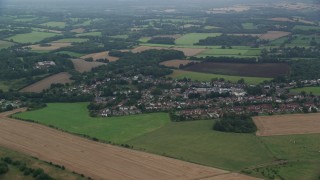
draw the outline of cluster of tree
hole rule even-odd
[[[171,37],[155,37],[151,38],[148,42],[148,43],[157,44],[167,44],[174,45],[175,43],[175,39]]]
[[[259,40],[258,42],[258,37],[254,36],[251,36],[247,35],[241,36],[227,35],[223,34],[223,35],[215,37],[208,37],[205,39],[200,40],[199,42],[194,45],[212,45],[231,46],[253,46],[257,44],[263,44],[267,43],[267,41]]]
[[[291,64],[291,71],[290,78],[294,80],[304,80],[319,79],[320,77],[320,61],[317,59],[313,60],[302,60],[292,61]]]
[[[17,160],[15,161],[13,160],[9,157],[5,157],[0,159],[0,175],[2,174],[6,174],[9,170],[9,165],[12,166],[16,167],[18,169],[22,172],[24,176],[32,176],[33,179],[38,180],[52,180],[53,178],[44,172],[44,170],[40,168],[36,169],[27,167],[27,165],[23,162]]]
[[[257,129],[251,117],[247,115],[238,115],[231,113],[229,114],[224,114],[222,118],[216,122],[215,123],[213,127],[214,130],[225,132],[245,133],[254,133]]]

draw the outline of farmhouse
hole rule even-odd
[[[41,61],[43,62],[38,62],[35,64],[35,68],[38,69],[46,69],[52,66],[56,66],[55,62],[51,61]]]

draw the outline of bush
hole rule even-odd
[[[216,122],[213,127],[214,130],[225,132],[246,133],[254,133],[257,129],[251,117],[246,115],[242,115],[228,114],[229,115],[224,115],[223,118]]]
[[[8,165],[4,162],[0,162],[0,175],[5,174],[9,171],[9,169]]]

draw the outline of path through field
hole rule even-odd
[[[41,125],[12,119],[5,116],[11,114],[9,112],[0,114],[0,145],[14,150],[22,152],[46,161],[65,166],[69,170],[77,172],[96,179],[108,179],[127,180],[131,179],[148,180],[152,179],[154,180],[161,179],[165,180],[176,179],[241,179],[256,179],[251,177],[214,168],[203,166],[169,158],[110,145],[96,142],[90,140],[66,133]],[[11,113],[17,112],[16,110]]]

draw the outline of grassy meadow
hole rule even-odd
[[[266,80],[271,80],[271,78],[267,78],[251,77],[232,76],[228,75],[212,74],[208,73],[204,73],[188,71],[178,70],[174,70],[173,74],[170,75],[170,77],[178,79],[189,78],[192,80],[205,81],[210,81],[215,78],[222,78],[226,80],[227,81],[236,82],[242,78],[244,79],[247,84],[257,84],[261,83]]]
[[[6,41],[4,41],[0,40],[0,49],[3,49],[8,48],[14,45],[14,43]]]
[[[33,120],[42,124],[47,125],[51,125],[69,132],[79,134],[84,134],[96,138],[107,141],[111,141],[115,143],[123,143],[133,138],[155,130],[163,126],[169,122],[169,118],[168,114],[164,113],[157,113],[138,115],[118,117],[100,118],[94,118],[90,117],[87,108],[88,103],[55,103],[51,104],[48,104],[48,107],[37,111],[31,111],[20,114],[15,115],[15,117],[26,119]]]
[[[64,22],[60,22],[53,21],[49,22],[41,24],[43,26],[55,28],[65,28],[66,27],[66,23]]]
[[[21,43],[35,43],[40,41],[46,38],[53,37],[57,35],[56,33],[45,32],[41,32],[33,31],[31,33],[19,34],[13,36],[6,39],[7,40],[13,40],[14,42]]]
[[[194,45],[192,44],[197,43],[202,39],[206,39],[208,37],[214,37],[219,36],[222,34],[220,33],[188,33],[181,37],[177,39],[176,39],[175,43],[178,45]]]
[[[311,93],[315,95],[320,95],[320,87],[305,87],[301,88],[291,89],[290,92],[295,93],[300,93],[302,92]]]

